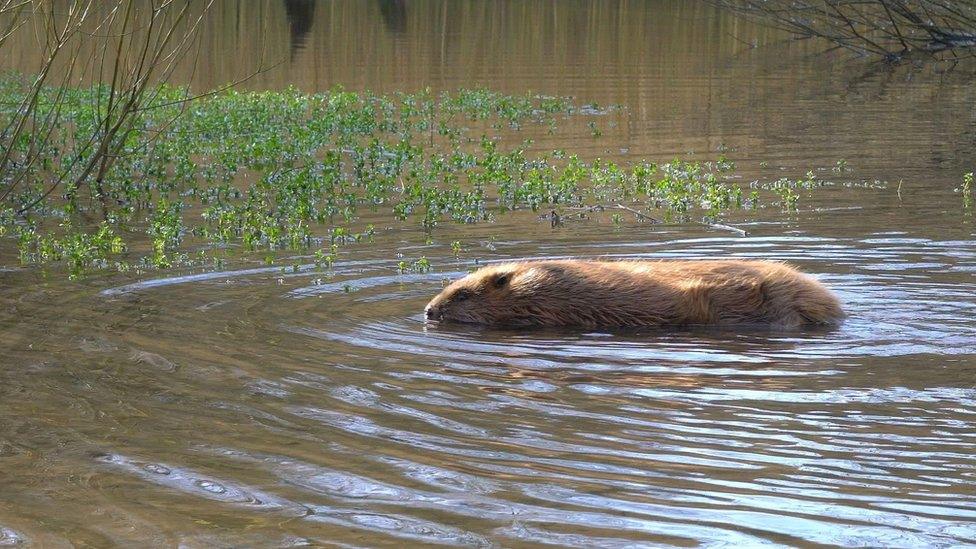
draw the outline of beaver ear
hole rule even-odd
[[[496,276],[493,282],[493,286],[496,288],[502,288],[510,282],[512,275],[511,271],[508,273],[503,273]]]

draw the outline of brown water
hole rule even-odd
[[[722,144],[747,177],[802,173],[812,167],[843,184],[801,200],[799,213],[749,212],[733,218],[753,233],[745,238],[692,226],[613,225],[593,219],[554,229],[530,216],[504,218],[497,224],[442,228],[427,247],[412,228],[384,222],[375,246],[350,248],[332,280],[310,270],[294,273],[241,261],[225,272],[159,272],[142,275],[102,274],[75,283],[4,258],[0,278],[0,545],[369,546],[437,544],[505,546],[762,545],[958,546],[976,543],[976,231],[954,188],[974,165],[976,94],[971,68],[905,67],[890,70],[792,41],[691,2],[218,2],[205,28],[205,55],[192,83],[205,89],[255,68],[261,55],[284,63],[248,82],[248,86],[392,90],[487,85],[506,91],[536,90],[629,107],[600,140],[581,130],[544,144],[595,155],[711,158]],[[729,256],[788,259],[837,289],[851,317],[836,330],[779,333],[700,330],[627,332],[511,332],[425,325],[419,313],[444,278],[469,268],[475,260],[565,255],[657,258]],[[396,275],[396,253],[431,258],[433,274]],[[12,47],[11,66],[28,66],[32,52],[23,40]],[[449,243],[456,238],[469,248],[455,261]],[[827,169],[841,158],[855,171],[836,173]]]

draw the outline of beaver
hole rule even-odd
[[[761,325],[779,328],[794,328],[806,325],[830,325],[838,323],[844,316],[839,300],[817,280],[781,262],[754,260],[669,260],[647,261],[532,260],[486,266],[451,284],[429,302],[425,310],[426,319],[499,326],[630,327],[699,325]]]

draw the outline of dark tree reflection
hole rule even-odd
[[[307,36],[312,26],[316,0],[284,0],[286,15],[290,29],[290,56],[293,61],[297,52],[304,48]]]
[[[381,13],[385,25],[387,29],[391,34],[398,35],[404,33],[406,26],[406,4],[405,0],[378,0]]]

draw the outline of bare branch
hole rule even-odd
[[[709,0],[715,4],[773,27],[804,37],[822,38],[844,48],[863,54],[877,55],[887,60],[899,60],[906,56],[916,54],[939,58],[942,53],[955,59],[959,51],[976,49],[976,0],[829,0]]]

